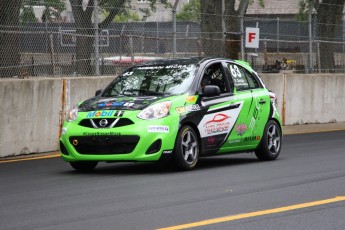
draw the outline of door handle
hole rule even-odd
[[[260,105],[261,103],[261,105],[266,103],[266,100],[261,99],[259,102]]]

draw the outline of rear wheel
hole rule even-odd
[[[266,125],[265,128],[264,132],[260,145],[256,151],[255,149],[255,153],[258,159],[266,161],[274,160],[279,156],[281,148],[282,134],[281,129],[277,122],[273,120],[269,120]]]
[[[80,172],[89,172],[91,171],[97,166],[98,162],[96,161],[79,161],[75,162],[70,162],[70,165],[76,170]]]
[[[189,170],[193,169],[196,165],[199,157],[199,151],[200,149],[199,144],[199,140],[197,135],[193,128],[187,125],[181,128],[178,133],[174,151],[174,159],[178,168],[184,170]]]

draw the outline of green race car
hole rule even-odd
[[[282,126],[280,117],[275,106],[276,95],[269,91],[257,74],[246,62],[219,58],[186,58],[181,59],[158,60],[140,64],[130,68],[117,77],[103,90],[98,90],[95,97],[86,100],[70,110],[67,119],[64,124],[60,141],[61,156],[75,169],[79,171],[89,171],[95,168],[98,162],[137,161],[145,162],[149,161],[172,160],[179,169],[186,170],[193,169],[196,165],[200,156],[218,156],[223,154],[254,151],[259,160],[273,160],[277,158],[281,150],[282,136]]]

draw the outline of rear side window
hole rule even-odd
[[[258,88],[261,86],[260,85],[253,75],[249,73],[246,69],[240,66],[233,63],[227,63],[227,68],[228,68],[232,78],[237,91],[249,90],[250,89]]]
[[[244,75],[245,74],[248,81],[248,83],[251,89],[260,88],[260,85],[256,78],[251,73],[245,69],[241,67],[243,71]]]

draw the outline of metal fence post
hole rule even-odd
[[[175,1],[174,5],[172,9],[173,23],[173,57],[176,57],[176,38],[177,40],[176,31],[176,10],[179,0],[175,0]]]
[[[241,32],[240,30],[241,36],[241,60],[245,60],[245,55],[244,40],[245,39],[244,32],[244,17],[245,16],[241,15],[241,20],[240,25],[241,23],[240,27],[242,28],[240,28]]]
[[[321,73],[321,65],[320,50],[320,42],[318,39],[317,44],[317,50],[318,64],[318,73]]]
[[[313,69],[313,59],[312,54],[313,56],[312,51],[312,5],[310,4],[309,3],[308,20],[308,27],[309,43],[309,65],[308,72],[312,71]]]
[[[53,34],[52,32],[49,36],[50,51],[51,61],[51,69],[52,75],[54,78],[55,74],[55,68],[54,53],[53,35]]]
[[[125,25],[123,25],[120,33],[120,47],[119,51],[120,55],[120,60],[122,58],[123,52],[123,43],[122,39],[125,27]]]
[[[133,41],[133,37],[134,36],[130,35],[129,40],[129,50],[131,59],[131,63],[133,66],[134,62],[134,56]]]
[[[279,49],[280,43],[279,45],[280,33],[280,28],[279,30],[280,24],[280,19],[281,18],[277,17],[277,51],[279,54]]]
[[[159,48],[158,50],[159,44],[159,28],[158,19],[156,22],[156,52],[158,55],[159,52]]]
[[[99,68],[99,34],[98,17],[98,0],[94,0],[94,23],[95,35],[94,44],[95,52],[95,74],[96,76],[100,75]]]

